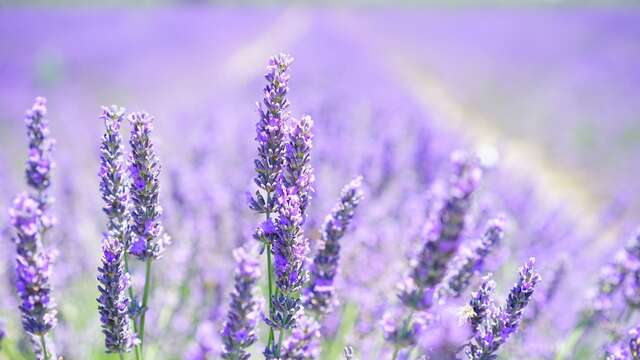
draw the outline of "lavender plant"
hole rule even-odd
[[[338,271],[338,265],[340,253],[340,241],[350,226],[356,210],[363,197],[361,188],[362,178],[358,176],[345,186],[342,190],[339,201],[326,218],[322,228],[321,241],[311,266],[311,279],[305,290],[305,308],[318,314],[327,314],[335,301],[334,279]]]
[[[485,281],[480,291],[473,296],[469,306],[474,310],[469,320],[474,331],[474,335],[465,351],[468,358],[474,360],[488,360],[497,358],[496,352],[518,328],[524,310],[528,304],[536,286],[541,279],[539,274],[534,269],[535,259],[531,257],[520,270],[518,282],[514,285],[510,291],[505,304],[499,308],[491,305],[486,294],[491,291],[492,285]],[[484,316],[481,323],[478,327],[479,316]]]
[[[143,112],[130,114],[128,118],[132,128],[129,142],[131,149],[129,164],[129,171],[131,179],[131,185],[130,192],[132,205],[131,216],[129,253],[133,255],[139,260],[145,262],[145,279],[138,325],[137,327],[141,353],[144,342],[146,315],[151,287],[151,271],[152,261],[161,257],[165,248],[170,242],[169,236],[165,232],[161,223],[162,209],[159,203],[159,179],[161,167],[151,139],[151,134],[153,127],[153,117]]]
[[[450,269],[440,285],[436,291],[436,296],[440,298],[446,296],[459,297],[468,286],[474,273],[481,272],[483,264],[485,259],[495,245],[496,246],[501,241],[504,235],[504,218],[499,218],[491,220],[482,238],[475,242],[470,249],[465,249],[457,257],[453,259]]]
[[[51,181],[51,171],[55,165],[52,159],[52,153],[55,142],[49,135],[49,128],[45,116],[47,111],[45,98],[37,97],[34,106],[26,113],[25,121],[29,143],[29,148],[26,172],[27,182],[35,194],[20,193],[15,199],[10,212],[10,222],[15,230],[14,241],[16,245],[15,272],[15,285],[19,296],[23,328],[31,336],[35,354],[45,360],[54,359],[55,355],[45,336],[57,325],[57,313],[56,304],[52,298],[51,277],[51,268],[54,258],[54,251],[46,248],[44,241],[45,233],[52,227],[54,219],[46,213],[52,200],[48,191]]]
[[[253,196],[249,198],[249,206],[252,210],[265,215],[265,220],[256,230],[254,238],[260,242],[267,255],[267,269],[269,316],[272,317],[275,312],[273,301],[275,295],[275,287],[272,258],[273,254],[272,248],[276,235],[276,227],[272,218],[276,211],[276,186],[282,169],[285,150],[285,124],[290,117],[288,97],[289,68],[293,60],[289,55],[281,54],[270,59],[265,76],[267,83],[264,89],[264,98],[262,104],[258,104],[258,110],[260,118],[256,126],[256,140],[258,144],[258,157],[255,161],[255,170],[257,174],[254,181],[258,188]],[[274,339],[274,327],[270,325],[269,335],[267,347],[271,346]]]
[[[129,183],[125,165],[124,148],[120,131],[121,123],[124,117],[124,109],[116,106],[108,108],[104,107],[100,118],[105,122],[105,129],[100,150],[101,154],[100,181],[100,187],[102,198],[105,203],[103,210],[108,219],[107,230],[103,238],[101,264],[98,269],[99,292],[98,305],[103,332],[105,336],[105,350],[109,353],[119,353],[121,357],[123,353],[129,352],[137,341],[129,314],[130,300],[128,291],[132,285],[125,261],[128,244],[129,209],[128,202]]]
[[[222,335],[224,342],[224,350],[221,356],[225,359],[245,360],[250,358],[250,353],[246,350],[257,340],[256,327],[258,321],[260,309],[260,304],[255,297],[255,286],[260,276],[259,264],[254,258],[251,251],[243,248],[238,248],[233,253],[236,263],[234,282],[234,289],[232,293],[227,318],[223,326]]]

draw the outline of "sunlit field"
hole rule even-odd
[[[639,360],[640,354],[640,220],[640,9],[632,6],[394,6],[372,7],[191,5],[136,8],[0,7],[0,206],[0,355],[0,359],[297,359],[578,359]]]

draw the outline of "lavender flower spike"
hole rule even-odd
[[[520,323],[523,311],[529,302],[537,284],[541,280],[540,276],[534,269],[535,259],[531,258],[527,262],[520,270],[518,282],[512,288],[507,298],[506,304],[497,311],[491,311],[490,315],[475,334],[466,351],[468,358],[474,360],[487,360],[497,358],[495,354],[500,347],[517,329]]]
[[[474,273],[481,271],[485,259],[495,245],[496,246],[501,241],[504,235],[504,225],[505,221],[504,217],[498,217],[490,222],[482,238],[475,242],[470,250],[463,252],[454,259],[450,270],[437,290],[437,296],[441,298],[445,296],[459,297],[468,286]]]
[[[256,300],[255,293],[256,284],[260,276],[259,264],[251,252],[242,247],[234,250],[233,254],[236,261],[235,278],[234,290],[231,295],[231,300],[228,315],[223,328],[222,335],[224,343],[224,350],[222,354],[222,358],[226,359],[243,360],[250,358],[250,354],[246,349],[250,346],[257,340],[256,329],[260,311],[260,303]]]
[[[289,75],[289,68],[293,60],[289,55],[281,54],[270,59],[265,77],[267,84],[264,89],[264,98],[262,104],[258,104],[258,110],[260,118],[256,126],[256,140],[258,144],[258,157],[255,161],[256,175],[254,181],[258,187],[267,194],[263,195],[257,190],[254,197],[250,197],[249,204],[252,210],[269,215],[275,212],[275,199],[271,196],[275,191],[277,181],[283,165],[285,149],[285,125],[290,116],[289,103],[287,98]]]
[[[165,232],[161,223],[162,208],[159,204],[159,179],[161,167],[151,139],[151,132],[153,128],[153,117],[144,112],[129,114],[129,120],[132,126],[130,142],[131,152],[129,169],[132,182],[131,188],[132,208],[131,244],[129,252],[143,262],[149,258],[157,259],[162,255],[164,248],[169,242],[169,238]]]
[[[37,200],[26,193],[21,193],[16,198],[10,213],[10,221],[16,232],[14,240],[17,246],[16,267],[16,287],[21,301],[20,308],[22,315],[22,325],[26,332],[32,335],[42,337],[55,327],[57,322],[57,314],[56,305],[51,296],[51,286],[50,282],[52,255],[43,248],[42,239],[42,211]]]
[[[461,152],[457,152],[452,155],[454,171],[449,182],[448,193],[443,202],[431,215],[425,226],[425,234],[426,240],[422,249],[412,264],[411,270],[401,286],[399,296],[405,306],[418,310],[425,310],[432,307],[435,287],[444,279],[449,261],[457,252],[466,220],[466,216],[471,204],[471,198],[478,186],[482,173],[478,160],[474,157]]]
[[[337,274],[340,248],[340,240],[345,234],[351,223],[358,205],[363,198],[363,194],[361,189],[362,177],[356,177],[343,188],[339,201],[325,220],[322,230],[321,243],[311,266],[311,280],[306,290],[305,299],[305,307],[320,314],[325,314],[329,312],[334,301],[334,279]]]
[[[127,230],[129,222],[128,203],[128,179],[126,173],[123,144],[120,132],[120,127],[124,114],[124,109],[113,106],[109,108],[103,108],[103,112],[100,118],[104,120],[106,129],[102,139],[101,149],[100,188],[105,205],[103,209],[108,218],[108,226],[102,246],[102,255],[101,264],[98,269],[99,292],[98,305],[103,332],[105,336],[105,348],[107,353],[122,353],[130,351],[136,340],[132,330],[132,323],[128,312],[130,300],[126,292],[130,286],[130,276],[125,270],[124,258],[127,245]]]
[[[49,202],[46,192],[51,183],[51,171],[55,166],[52,156],[52,152],[55,145],[55,140],[49,137],[49,127],[48,122],[45,117],[47,112],[46,103],[46,99],[42,97],[37,97],[32,108],[26,112],[25,122],[27,129],[27,134],[29,141],[29,148],[26,174],[27,182],[38,194],[38,198],[41,208],[44,208]]]

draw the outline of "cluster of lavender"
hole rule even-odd
[[[52,200],[48,192],[51,182],[51,171],[54,167],[52,153],[55,142],[49,135],[49,127],[45,116],[47,111],[45,98],[38,97],[31,109],[27,111],[25,121],[29,143],[29,148],[26,175],[28,185],[33,189],[32,193],[20,193],[15,199],[10,212],[10,221],[15,230],[14,241],[16,245],[15,272],[15,284],[20,300],[20,308],[22,316],[22,324],[25,331],[32,336],[34,351],[38,357],[46,360],[55,358],[54,350],[48,344],[46,336],[57,324],[57,314],[56,305],[52,297],[51,276],[54,252],[46,247],[44,240],[45,234],[54,223],[53,218],[46,213]]]
[[[489,360],[497,358],[496,352],[518,328],[522,319],[524,310],[530,301],[537,283],[541,281],[541,277],[534,269],[535,259],[531,257],[520,270],[518,282],[511,289],[504,305],[499,307],[492,302],[491,295],[496,287],[492,280],[485,278],[479,290],[473,294],[468,306],[469,312],[469,320],[473,333],[465,352],[469,359],[476,360]]]
[[[145,318],[151,286],[151,261],[159,257],[169,240],[160,221],[162,210],[159,204],[159,186],[160,164],[151,139],[153,117],[145,113],[133,113],[128,116],[131,127],[130,145],[131,153],[127,167],[124,145],[120,132],[125,113],[123,108],[113,106],[103,109],[100,119],[104,121],[105,129],[100,148],[100,189],[104,203],[103,210],[108,219],[106,232],[103,239],[101,264],[98,269],[98,288],[100,295],[97,300],[105,341],[105,352],[123,354],[129,352],[135,345],[136,359],[140,360],[143,356],[142,348],[145,331]],[[141,303],[138,303],[131,285],[129,270],[128,253],[146,264],[145,280]]]
[[[343,190],[340,203],[327,219],[323,231],[323,242],[311,266],[311,277],[309,271],[309,244],[303,230],[313,190],[314,176],[310,161],[313,122],[310,116],[303,116],[299,119],[290,118],[288,95],[289,68],[293,60],[289,55],[281,54],[270,59],[267,71],[263,103],[257,107],[260,117],[256,127],[258,147],[258,158],[255,162],[257,176],[255,182],[259,189],[249,199],[249,205],[252,210],[265,215],[265,219],[253,234],[267,254],[268,315],[263,316],[270,330],[264,355],[270,359],[309,359],[317,357],[320,324],[305,313],[305,309],[326,313],[334,297],[332,285],[336,274],[340,248],[338,241],[344,234],[350,223],[357,205],[362,197],[360,178],[354,181]],[[237,326],[248,332],[247,324],[254,324],[232,308],[225,327]],[[245,355],[244,346],[237,342],[227,342],[225,354],[237,353]],[[247,293],[242,299],[234,297],[234,302],[248,304],[254,300]],[[236,289],[240,279],[236,278]],[[285,339],[288,332],[291,336]],[[252,341],[243,344],[251,345]]]

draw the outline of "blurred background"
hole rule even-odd
[[[207,336],[205,321],[218,327],[226,306],[232,263],[228,258],[232,248],[249,238],[256,221],[244,202],[244,192],[252,187],[256,101],[260,101],[268,57],[284,50],[295,58],[289,91],[294,115],[311,114],[315,121],[314,167],[318,181],[309,228],[317,227],[336,199],[342,185],[357,173],[365,176],[368,194],[361,219],[346,250],[345,269],[355,269],[391,251],[393,260],[384,259],[367,274],[343,269],[345,316],[351,323],[335,320],[323,358],[337,358],[343,344],[360,338],[377,345],[381,337],[374,323],[385,303],[393,300],[392,288],[406,265],[406,259],[427,209],[425,192],[440,175],[449,152],[459,147],[476,149],[498,167],[491,171],[478,208],[514,212],[513,238],[500,258],[514,260],[502,276],[512,282],[515,265],[530,255],[543,254],[542,268],[550,271],[565,252],[585,269],[565,286],[564,300],[540,327],[551,333],[538,347],[541,353],[555,348],[553,337],[570,327],[577,313],[562,311],[567,302],[580,305],[605,259],[624,243],[640,209],[640,8],[637,1],[573,0],[523,1],[386,1],[136,1],[14,1],[0,0],[0,199],[6,208],[15,192],[25,189],[23,167],[27,154],[23,115],[36,96],[47,96],[52,136],[57,139],[54,210],[60,221],[56,242],[62,257],[56,272],[63,324],[57,334],[59,348],[71,359],[102,357],[95,302],[95,276],[103,218],[98,191],[98,145],[104,126],[98,118],[101,105],[119,104],[132,111],[146,110],[156,117],[155,138],[163,165],[165,214],[175,242],[165,261],[186,270],[194,242],[206,249],[199,275],[166,272],[157,274],[167,296],[157,300],[154,335],[158,339],[177,331],[173,341],[155,348],[157,358],[180,358],[197,344],[217,336],[217,329]],[[20,334],[9,284],[0,286],[5,302],[0,313]],[[1,277],[10,279],[13,246],[3,246]],[[89,339],[81,345],[67,344],[69,333]],[[377,290],[367,298],[359,295],[375,278]],[[196,290],[180,295],[174,290],[186,282]],[[0,211],[0,220],[6,224],[6,211]],[[20,347],[18,334],[11,346]],[[356,315],[349,303],[362,310]],[[353,328],[361,335],[346,335]]]

